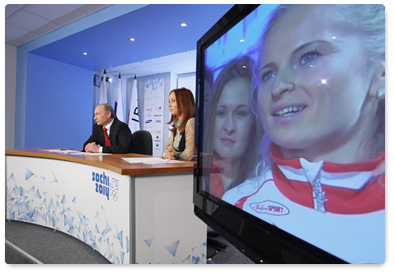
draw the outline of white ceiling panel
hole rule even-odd
[[[6,19],[6,23],[26,30],[31,31],[42,26],[43,25],[49,22],[49,20],[47,20],[41,17],[26,11],[22,9],[20,9],[15,12],[7,17]]]
[[[81,5],[83,4],[8,4],[5,7],[5,43],[14,46],[19,46],[68,24],[109,6],[106,4]]]
[[[8,40],[12,40],[16,39],[21,36],[25,34],[26,32],[26,30],[21,29],[21,28],[6,24],[5,27],[8,31],[5,32],[5,37],[6,41]]]
[[[36,4],[32,5],[28,5],[23,9],[34,14],[36,14],[50,21],[55,20],[55,19],[64,15],[74,10],[75,8],[74,9],[71,5],[63,4],[56,5],[50,4]]]
[[[6,18],[8,16],[14,12],[18,9],[18,7],[14,5],[9,5],[11,4],[5,6],[5,14]]]

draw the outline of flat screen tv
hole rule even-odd
[[[196,149],[197,153],[194,176],[194,206],[196,215],[256,263],[385,263],[385,37],[384,5],[239,5],[229,10],[197,43]]]

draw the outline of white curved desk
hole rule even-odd
[[[112,263],[206,263],[206,225],[194,216],[192,199],[193,179],[193,162],[148,165],[140,163],[131,164],[121,159],[127,157],[147,157],[142,155],[132,154],[95,156],[71,155],[47,152],[47,148],[6,150],[6,219],[32,223],[52,228],[73,236],[94,248]]]

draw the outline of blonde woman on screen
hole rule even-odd
[[[254,96],[270,152],[262,154],[261,175],[225,193],[224,200],[266,221],[351,263],[383,263],[385,258],[385,97],[385,21],[383,5],[282,5],[274,12],[263,34],[260,44],[260,54],[257,74],[257,91]]]

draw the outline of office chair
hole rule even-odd
[[[152,137],[150,132],[143,130],[138,130],[133,133],[133,137],[135,148],[135,153],[148,155],[152,155],[153,154],[152,147]]]

